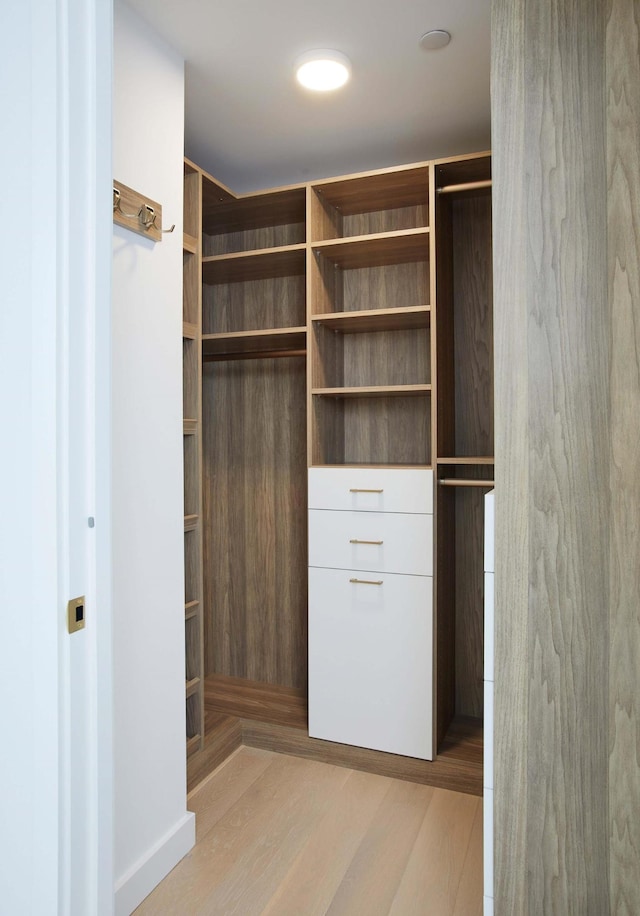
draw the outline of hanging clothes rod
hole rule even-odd
[[[494,480],[459,478],[443,478],[438,481],[441,486],[456,487],[478,487],[490,489],[494,487]]]
[[[306,349],[290,350],[283,349],[279,350],[270,350],[236,351],[227,353],[209,354],[203,354],[203,362],[214,362],[238,360],[297,357],[306,356]]]
[[[484,180],[452,185],[446,185],[438,189],[439,194],[457,193],[488,188],[492,188],[492,179]]]

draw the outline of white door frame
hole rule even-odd
[[[0,395],[2,512],[0,516],[0,728],[6,753],[0,755],[0,782],[2,786],[0,897],[3,909],[14,914],[102,916],[113,912],[110,531],[110,432],[111,108],[112,0],[26,0],[2,5],[0,13],[0,64],[3,84],[2,117],[6,141],[0,147],[3,181],[3,241],[0,252],[4,296],[0,317]],[[81,594],[86,596],[87,629],[70,637],[66,628],[66,600]]]
[[[58,323],[59,591],[59,605],[80,594],[86,596],[87,625],[83,632],[62,638],[60,690],[61,707],[60,806],[61,815],[60,910],[71,915],[110,914],[113,910],[113,775],[111,609],[111,405],[111,182],[112,0],[58,0],[58,266]]]

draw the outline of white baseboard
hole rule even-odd
[[[163,837],[123,876],[116,882],[115,893],[115,916],[129,916],[141,902],[193,847],[195,843],[195,814],[187,811],[182,819]]]

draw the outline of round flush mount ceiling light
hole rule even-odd
[[[305,88],[320,92],[329,91],[342,87],[350,78],[351,70],[351,64],[347,56],[335,50],[322,49],[306,52],[297,59],[295,65],[296,77],[299,83]]]
[[[451,36],[448,31],[440,29],[434,29],[423,34],[419,40],[420,47],[424,50],[435,50],[443,48],[447,46],[451,40]]]

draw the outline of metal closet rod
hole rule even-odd
[[[438,189],[438,193],[442,194],[455,193],[488,188],[492,188],[492,179],[464,183],[462,184],[446,185]]]
[[[480,487],[490,489],[494,487],[494,480],[483,479],[475,478],[471,479],[467,478],[443,478],[438,481],[441,486],[456,487]]]

